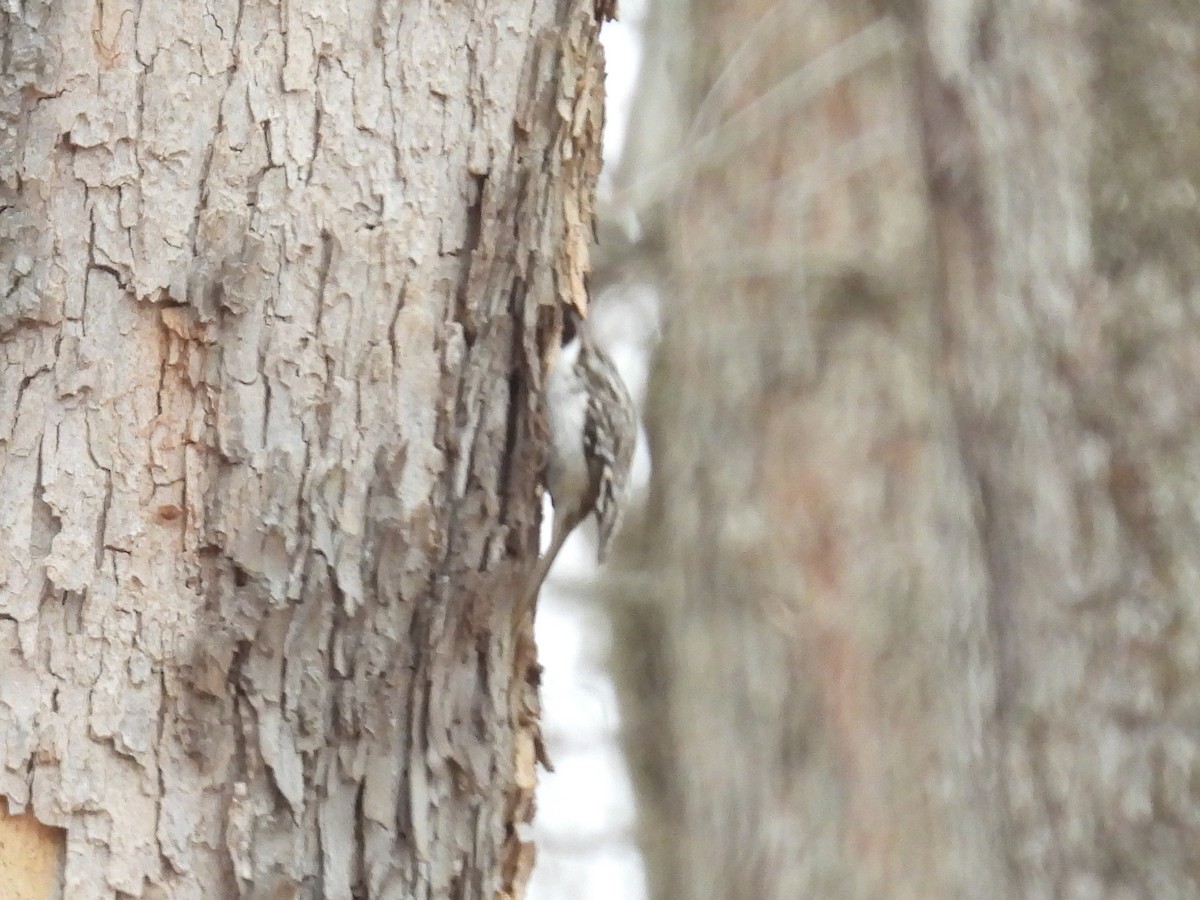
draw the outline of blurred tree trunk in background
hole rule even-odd
[[[1200,288],[1200,6],[1157,0],[1142,3],[836,2],[661,2],[650,11],[647,98],[635,113],[623,199],[638,207],[665,256],[665,332],[647,409],[655,472],[644,533],[627,535],[627,561],[660,574],[650,602],[620,606],[617,645],[653,895],[660,898],[1189,898],[1200,896]],[[680,148],[636,135],[674,121],[686,123]]]
[[[4,897],[498,898],[521,895],[532,855],[519,830],[531,815],[536,717],[530,642],[511,647],[512,598],[537,552],[538,466],[531,412],[558,302],[578,302],[587,255],[602,113],[602,67],[593,2],[480,4],[211,2],[31,2],[0,7],[0,880]]]

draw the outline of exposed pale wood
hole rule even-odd
[[[5,900],[59,900],[62,896],[62,883],[65,836],[63,831],[43,825],[31,814],[9,815],[7,809],[0,805],[0,882]]]

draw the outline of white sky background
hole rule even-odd
[[[543,591],[535,626],[542,667],[543,728],[555,773],[540,771],[533,839],[537,842],[537,861],[528,896],[532,900],[644,900],[648,897],[641,857],[634,839],[635,814],[633,792],[618,741],[620,724],[615,688],[607,669],[610,636],[609,619],[591,588],[596,572],[594,531],[584,526],[566,543]],[[619,161],[642,52],[640,29],[644,3],[621,0],[621,21],[606,23],[601,34],[607,57],[605,161],[611,167]],[[655,326],[655,302],[647,290],[644,296],[619,297],[616,302],[599,304],[593,324],[598,340],[608,348],[632,395],[640,403],[646,382],[648,337]],[[649,458],[641,437],[632,478],[636,494],[649,477]],[[611,192],[611,180],[601,173],[601,194]]]

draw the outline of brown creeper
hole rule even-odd
[[[532,608],[545,577],[568,535],[591,513],[595,512],[599,530],[598,561],[604,562],[611,539],[621,520],[636,439],[637,423],[633,403],[611,360],[595,343],[585,323],[569,313],[564,329],[564,342],[547,375],[545,399],[550,436],[545,482],[555,508],[551,545],[539,561],[516,618],[515,626],[520,627],[526,613]]]

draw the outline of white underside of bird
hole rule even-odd
[[[583,439],[589,400],[585,386],[573,373],[582,347],[581,339],[577,336],[559,350],[559,354],[547,376],[547,398],[548,424],[552,446],[546,473],[546,485],[555,506],[554,513],[556,522],[577,511],[566,506],[573,505],[587,496],[590,476],[583,448]]]

